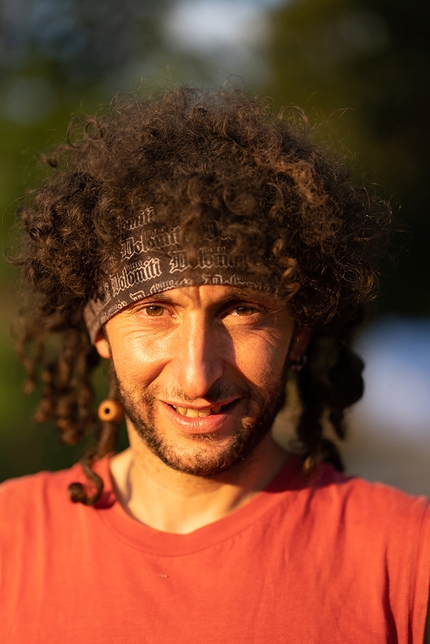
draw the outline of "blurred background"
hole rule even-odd
[[[323,122],[320,138],[333,141],[341,153],[348,151],[357,175],[379,185],[379,193],[392,201],[401,228],[407,232],[396,241],[400,256],[395,266],[387,266],[381,285],[381,298],[357,344],[366,362],[366,395],[351,415],[350,438],[344,449],[348,471],[392,483],[414,493],[430,493],[430,226],[428,188],[430,173],[430,3],[420,0],[194,0],[0,0],[0,236],[2,248],[13,246],[12,228],[17,201],[26,189],[37,184],[41,171],[36,168],[40,152],[63,140],[71,114],[90,113],[118,92],[181,84],[218,87],[226,81],[251,93],[271,96],[275,106],[294,104],[304,107],[312,120]],[[2,259],[0,269],[1,302],[0,331],[0,479],[46,469],[66,467],[79,457],[80,450],[59,445],[53,426],[36,426],[31,419],[36,395],[22,396],[23,370],[16,359],[11,329],[20,300],[15,271]],[[284,414],[276,428],[281,435],[288,431],[289,418]]]

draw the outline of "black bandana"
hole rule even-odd
[[[124,221],[122,228],[121,243],[121,268],[116,272],[111,273],[102,286],[102,294],[96,299],[90,301],[84,309],[84,318],[93,344],[99,331],[108,320],[129,305],[149,296],[180,287],[196,285],[230,285],[276,293],[277,289],[266,279],[252,273],[241,255],[231,255],[234,240],[230,237],[221,236],[216,221],[209,221],[205,226],[195,260],[191,266],[187,253],[180,244],[180,227],[171,227],[156,221],[153,207],[148,207],[140,214]]]

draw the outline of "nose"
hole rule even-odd
[[[176,334],[172,366],[173,374],[183,395],[191,400],[204,397],[213,385],[221,376],[223,372],[223,341],[213,324],[202,315],[196,314],[188,317],[181,325]]]

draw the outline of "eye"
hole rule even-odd
[[[160,317],[165,313],[165,309],[161,306],[157,305],[150,305],[143,307],[141,310],[146,316],[151,317]]]
[[[233,314],[237,314],[236,315],[245,317],[246,316],[250,316],[259,310],[255,307],[250,305],[240,305],[242,306],[238,306],[234,309]]]

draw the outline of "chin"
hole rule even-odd
[[[209,434],[190,436],[194,444],[184,446],[180,446],[176,443],[158,439],[151,429],[141,424],[137,425],[133,424],[137,433],[151,450],[161,461],[174,470],[191,475],[210,478],[228,471],[245,461],[271,430],[271,425],[242,429],[233,437],[221,440]]]

